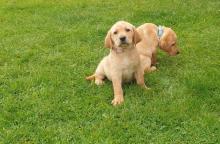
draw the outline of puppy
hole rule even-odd
[[[129,82],[135,79],[138,85],[142,87],[147,88],[144,82],[144,73],[141,68],[140,62],[140,58],[137,50],[135,47],[137,43],[141,40],[139,35],[136,30],[134,26],[127,22],[123,21],[118,21],[120,22],[115,23],[108,32],[105,39],[105,46],[106,48],[110,48],[110,52],[108,56],[104,57],[99,64],[95,72],[93,75],[86,78],[87,80],[91,80],[95,79],[95,84],[99,85],[103,84],[104,77],[112,81],[113,85],[114,94],[114,98],[112,101],[113,106],[120,104],[124,101],[123,95],[122,84],[124,82]]]
[[[157,69],[156,68],[155,66],[157,61],[156,59],[157,51],[157,47],[158,47],[169,54],[170,56],[174,56],[178,54],[179,54],[179,50],[177,47],[177,37],[175,33],[171,28],[159,26],[159,27],[154,24],[150,23],[145,23],[137,28],[137,30],[142,40],[136,45],[137,48],[140,55],[142,68],[143,68],[145,72],[153,71]]]

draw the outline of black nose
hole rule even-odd
[[[120,37],[121,42],[122,41],[125,41],[126,37],[124,36],[122,37]]]
[[[176,54],[179,54],[180,52],[178,50]]]

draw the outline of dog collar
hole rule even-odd
[[[158,27],[157,33],[159,40],[161,38],[164,32],[164,27],[160,25]]]

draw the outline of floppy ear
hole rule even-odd
[[[166,40],[160,40],[159,44],[160,48],[161,49],[165,50],[167,46],[167,44]]]
[[[161,49],[164,50],[166,50],[167,49],[169,45],[168,46],[169,38],[169,33],[163,33],[165,34],[161,37],[160,42],[159,44]]]
[[[112,42],[110,30],[109,30],[105,38],[105,44],[104,44],[106,48],[112,48]]]
[[[159,42],[159,45],[160,49],[164,51],[169,53],[170,49],[171,51],[169,44],[169,40],[167,36],[168,35],[164,35]]]
[[[140,42],[141,40],[141,38],[139,34],[136,29],[137,28],[133,28],[134,34],[133,38],[133,42],[136,44]]]

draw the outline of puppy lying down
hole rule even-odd
[[[103,84],[103,78],[107,78],[111,81],[112,81],[114,93],[114,98],[112,101],[113,106],[120,104],[124,101],[123,95],[122,84],[124,82],[128,82],[134,80],[136,80],[137,84],[141,86],[142,87],[147,88],[144,82],[144,72],[140,64],[140,58],[137,49],[135,48],[137,43],[140,42],[141,39],[134,26],[127,22],[123,21],[118,21],[120,22],[115,23],[108,32],[106,37],[105,40],[105,47],[110,48],[110,52],[108,56],[104,57],[99,64],[94,74],[93,75],[86,78],[87,80],[91,80],[95,79],[95,84],[99,85]]]
[[[174,56],[178,54],[179,54],[179,50],[177,47],[177,37],[175,33],[171,28],[159,26],[159,27],[154,24],[150,23],[145,23],[137,28],[137,30],[141,38],[141,40],[136,46],[137,49],[139,54],[140,54],[141,64],[141,65],[145,72],[156,70],[155,64],[156,66],[156,61],[157,47],[160,46],[158,47],[169,54],[169,55]]]

